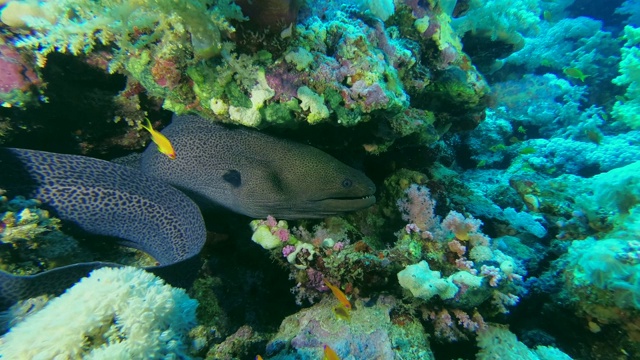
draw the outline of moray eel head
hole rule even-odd
[[[174,160],[167,159],[152,148],[146,150],[142,159],[142,171],[165,181],[187,193],[201,206],[221,206],[235,212],[262,219],[268,215],[286,219],[305,218],[318,218],[365,208],[375,203],[375,184],[362,173],[346,165],[329,155],[313,147],[269,136],[262,133],[240,128],[228,128],[195,116],[179,116],[162,132],[173,144],[178,157]]]
[[[236,187],[229,190],[234,192],[237,198],[244,200],[237,206],[245,208],[242,212],[255,217],[263,217],[271,215],[281,218],[320,218],[365,208],[374,204],[376,200],[374,195],[376,188],[372,181],[361,172],[344,164],[327,154],[315,148],[290,142],[283,142],[293,150],[272,159],[263,159],[260,163],[238,172],[229,184]],[[236,182],[237,178],[245,180]]]

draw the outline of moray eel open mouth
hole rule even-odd
[[[310,201],[311,205],[315,208],[317,212],[323,215],[333,215],[348,211],[360,210],[374,205],[376,201],[376,197],[373,194],[360,197],[340,197],[319,199]]]
[[[373,205],[376,201],[376,197],[373,195],[366,195],[359,197],[337,197],[314,200],[313,201],[321,203],[333,203],[338,204],[342,203],[350,205],[349,207],[352,208],[358,207],[361,203],[362,208],[364,208]]]

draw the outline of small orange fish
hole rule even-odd
[[[323,360],[340,360],[340,359],[335,351],[329,346],[325,344],[324,347],[324,353]]]
[[[260,355],[256,355],[255,360],[263,360],[263,359]]]
[[[150,119],[146,119],[147,125],[142,124],[142,127],[146,130],[151,134],[152,140],[157,146],[159,151],[164,154],[171,159],[176,159],[176,154],[171,143],[164,135],[157,131],[153,129],[153,128],[149,120]]]
[[[350,310],[353,308],[352,307],[348,299],[344,293],[337,287],[328,282],[325,278],[323,281],[328,288],[332,291],[335,296],[339,301],[346,309]]]

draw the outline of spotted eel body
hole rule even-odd
[[[243,128],[226,127],[196,116],[174,116],[172,123],[161,132],[172,142],[177,155],[176,160],[170,160],[152,145],[144,152],[141,163],[141,170],[145,173],[158,178],[182,190],[200,205],[221,207],[256,218],[263,218],[269,215],[279,218],[320,218],[369,207],[375,203],[375,184],[361,172],[344,164],[328,154],[310,146],[269,136],[263,133]]]
[[[143,251],[154,257],[161,265],[147,269],[175,285],[187,284],[194,278],[196,271],[187,271],[197,262],[197,256],[205,242],[206,232],[203,219],[197,205],[182,193],[170,186],[135,169],[92,158],[29,150],[0,148],[0,188],[8,190],[9,196],[20,195],[41,200],[59,218],[76,226],[86,232],[120,239],[123,244]],[[71,286],[95,268],[120,265],[101,262],[94,262],[69,265],[31,276],[16,276],[0,271],[0,308],[5,308],[18,300],[48,293],[58,293]]]

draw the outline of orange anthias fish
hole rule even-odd
[[[332,291],[335,296],[339,301],[346,309],[350,310],[353,308],[352,307],[348,299],[344,293],[337,287],[328,282],[325,278],[323,281],[328,288]]]
[[[340,359],[335,351],[329,346],[325,344],[324,347],[324,353],[323,360],[340,360]]]
[[[172,160],[176,158],[176,154],[171,143],[164,135],[157,131],[153,129],[153,128],[149,120],[150,119],[146,119],[147,125],[142,124],[142,127],[146,130],[151,134],[152,140],[157,146],[159,151],[164,154]]]
[[[578,79],[583,82],[586,78],[590,76],[591,75],[585,75],[579,68],[571,67],[566,67],[563,69],[563,73],[569,77]]]
[[[255,360],[263,360],[263,359],[260,355],[256,355]]]
[[[337,317],[342,320],[349,321],[350,321],[350,310],[345,307],[342,303],[340,303],[333,307],[333,311],[336,316]]]

